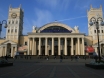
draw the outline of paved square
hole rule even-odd
[[[81,59],[77,60],[79,61],[74,60],[72,61],[69,59],[62,60],[64,61],[61,64],[59,59],[49,59],[48,61],[44,59],[39,59],[35,60],[31,59],[26,60],[24,59],[16,59],[18,60],[13,61],[15,60],[8,60],[14,62],[14,65],[13,66],[0,68],[0,78],[104,78],[104,70],[98,70],[86,67],[85,68],[85,63],[88,62],[92,61],[88,59],[87,60]]]

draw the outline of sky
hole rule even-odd
[[[88,32],[88,27],[87,10],[91,9],[90,8],[90,6],[91,4],[93,8],[99,8],[101,4],[104,12],[104,0],[0,0],[0,21],[5,20],[9,19],[8,18],[8,12],[10,4],[12,7],[13,8],[19,7],[21,3],[22,8],[24,11],[24,16],[23,33],[25,35],[27,35],[27,33],[32,31],[32,26],[35,26],[40,27],[48,23],[55,22],[56,19],[58,23],[59,22],[60,22],[69,26],[72,28],[74,28],[74,26],[79,26],[79,29],[80,33],[85,33],[87,36]],[[5,37],[6,30],[3,26],[2,29],[2,34],[1,32],[2,37]]]

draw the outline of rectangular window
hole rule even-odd
[[[98,30],[98,33],[100,33],[100,30]]]
[[[10,32],[9,28],[8,30],[8,34]]]
[[[87,42],[84,42],[84,45],[87,46]]]
[[[103,29],[102,32],[103,34]]]
[[[17,29],[15,29],[15,34],[17,31]]]
[[[11,33],[13,33],[13,29],[12,28]]]
[[[96,33],[96,30],[94,30],[94,33]]]
[[[10,20],[9,23],[10,25]]]
[[[14,21],[12,21],[12,24],[14,24]]]
[[[27,45],[27,42],[25,42],[25,45]]]

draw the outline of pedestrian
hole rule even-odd
[[[76,54],[75,56],[75,60],[78,61],[78,58]]]
[[[47,61],[49,59],[48,55],[47,57]]]
[[[96,64],[98,60],[98,56],[96,54],[94,57]]]
[[[73,56],[71,56],[71,62],[73,60]]]
[[[56,59],[56,56],[54,56],[54,59]]]

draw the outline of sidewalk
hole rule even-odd
[[[22,59],[18,59],[14,61],[13,60],[9,60],[9,61],[13,61],[14,62],[14,66],[7,67],[3,68],[0,68],[0,78],[104,78],[104,70],[96,70],[91,68],[85,67],[85,63],[89,62],[93,59],[87,59],[86,61],[83,59],[79,59],[76,63],[76,60],[71,61],[70,59],[64,59],[62,63],[61,64],[59,59],[49,59],[48,61],[45,59],[41,60],[43,59],[34,60],[36,59],[27,59],[29,60]]]

